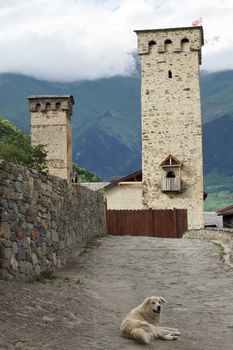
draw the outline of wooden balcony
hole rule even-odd
[[[181,179],[179,178],[164,178],[162,181],[162,191],[181,191]]]

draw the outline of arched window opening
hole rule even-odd
[[[181,41],[181,51],[188,51],[189,49],[189,40],[187,38],[183,38]]]
[[[36,108],[35,108],[37,112],[41,110],[41,105],[42,104],[38,103],[36,104]]]
[[[47,102],[49,103],[46,103],[46,111],[50,111],[51,109],[51,103]]]
[[[174,172],[172,171],[168,171],[166,175],[167,178],[175,178],[176,177]]]
[[[181,43],[189,43],[189,40],[187,38],[183,38],[181,41]]]
[[[172,71],[170,69],[168,72],[168,78],[172,78]]]
[[[171,51],[172,49],[172,41],[170,39],[166,39],[164,43],[164,51],[167,52]]]
[[[149,41],[149,46],[157,45],[155,44],[157,43],[153,40],[150,40],[152,41]]]
[[[61,108],[61,104],[62,103],[58,102],[56,104],[56,110],[62,109]]]

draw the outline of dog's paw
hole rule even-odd
[[[172,331],[171,334],[176,336],[180,336],[181,334],[179,331],[179,330],[175,331]]]

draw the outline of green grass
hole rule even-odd
[[[93,237],[88,240],[85,245],[83,249],[80,254],[82,257],[82,255],[87,253],[97,248],[101,245],[101,239],[105,237],[105,235],[98,235],[100,236]]]
[[[47,270],[45,271],[43,271],[40,275],[34,276],[27,281],[29,283],[33,283],[37,282],[45,284],[47,282],[57,279],[57,277],[54,273],[53,271]]]
[[[219,172],[211,172],[211,173],[205,176],[205,191],[208,192],[208,196],[206,200],[205,201],[205,211],[214,211],[220,208],[233,204],[233,176],[225,176],[222,174],[217,173]]]
[[[213,241],[213,242],[216,246],[218,249],[218,250],[221,260],[223,260],[225,255],[226,255],[224,248],[220,243],[216,242]]]

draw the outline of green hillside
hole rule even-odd
[[[42,171],[47,171],[47,163],[46,156],[47,158],[47,153],[44,148],[44,145],[40,145],[32,146],[30,136],[26,134],[21,130],[14,125],[8,120],[0,117],[0,159],[4,159],[4,160],[22,165],[28,168],[33,168]]]
[[[232,115],[225,115],[212,121],[203,125],[204,172],[205,176],[205,189],[208,193],[208,197],[205,204],[207,210],[212,210],[229,205],[233,203],[233,139],[232,135],[233,131],[233,112]]]
[[[205,123],[216,118],[220,117],[224,115],[233,115],[233,70],[228,71],[224,71],[210,74],[203,74],[201,78],[201,83],[202,105],[202,110],[203,122]]]

